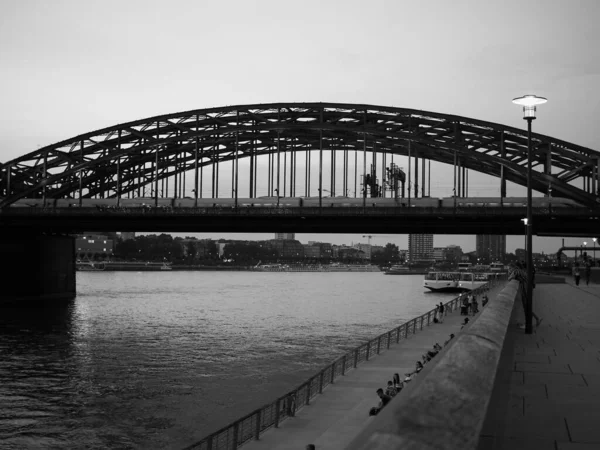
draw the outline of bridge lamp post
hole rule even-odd
[[[532,181],[531,134],[531,130],[532,122],[535,118],[536,106],[546,103],[548,99],[532,95],[526,95],[522,97],[514,98],[512,102],[523,107],[524,120],[527,120],[528,135],[527,139],[528,143],[527,160],[528,160],[527,179],[527,250],[527,293],[525,313],[525,334],[532,334],[532,305],[533,283],[533,268],[532,245],[532,189],[531,185]]]

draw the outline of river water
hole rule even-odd
[[[50,309],[0,309],[0,449],[79,449],[181,449],[294,388],[346,351],[433,308],[435,303],[452,298],[452,294],[426,293],[422,287],[423,275],[385,276],[381,273],[267,273],[245,272],[77,272],[78,296],[71,304]]]

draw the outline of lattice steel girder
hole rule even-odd
[[[116,168],[120,167],[121,194],[137,189],[138,178],[145,185],[154,182],[156,151],[159,155],[158,178],[163,179],[195,166],[196,145],[200,167],[234,159],[237,142],[238,158],[276,153],[278,141],[284,151],[292,145],[298,150],[318,150],[321,132],[325,146],[329,142],[341,143],[340,150],[362,151],[365,146],[371,152],[376,141],[376,152],[407,156],[409,141],[420,157],[452,165],[455,154],[461,158],[463,167],[499,177],[503,166],[505,179],[526,186],[527,136],[524,130],[464,117],[415,110],[367,105],[319,103],[278,103],[202,109],[147,118],[91,132],[42,148],[0,165],[0,195],[5,194],[0,207],[39,191],[44,186],[48,197],[74,196],[79,190],[80,181],[86,192],[84,196],[115,196],[117,183]],[[532,189],[545,192],[550,182],[554,193],[585,204],[594,204],[598,196],[568,184],[580,176],[598,177],[599,152],[540,134],[532,134],[532,162],[534,166],[551,164],[557,176],[533,171]]]

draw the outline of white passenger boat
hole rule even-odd
[[[489,282],[492,278],[497,276],[497,273],[458,272],[428,272],[425,276],[423,286],[431,291],[442,292],[453,292],[470,291],[478,288]]]
[[[423,284],[424,287],[436,292],[454,292],[462,290],[459,285],[460,279],[463,273],[457,272],[428,272],[425,276]]]
[[[460,281],[458,282],[458,286],[460,290],[465,291],[469,291],[474,290],[484,285],[490,281],[490,277],[494,276],[494,274],[482,273],[474,272],[472,273],[468,272],[466,273],[461,273]]]
[[[507,271],[507,269],[503,263],[497,262],[493,262],[490,266],[490,271],[493,272],[503,272]]]

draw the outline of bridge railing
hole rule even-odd
[[[258,440],[262,433],[272,427],[278,427],[282,422],[296,413],[322,392],[325,387],[332,384],[346,373],[379,354],[389,348],[394,343],[398,343],[433,323],[436,309],[432,310],[370,340],[340,357],[295,389],[272,402],[254,411],[204,438],[199,442],[185,448],[184,450],[234,450],[250,440]],[[476,295],[484,292],[500,283],[505,282],[506,276],[500,275],[485,285],[472,291]],[[452,312],[459,308],[465,294],[461,294],[444,305],[448,312]]]

